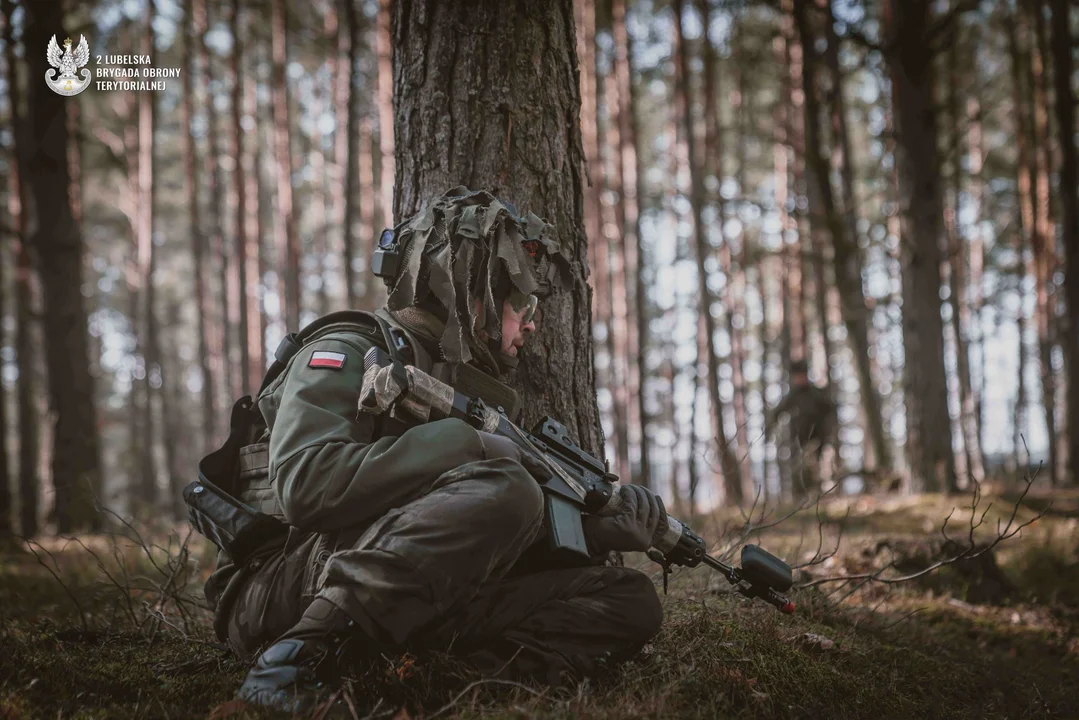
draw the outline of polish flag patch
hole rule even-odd
[[[341,369],[345,363],[346,355],[343,353],[324,351],[319,351],[313,353],[307,367],[320,368],[324,368]]]

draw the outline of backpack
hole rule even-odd
[[[183,496],[191,526],[229,556],[239,566],[261,549],[284,544],[290,527],[284,520],[242,499],[246,483],[251,480],[251,452],[245,452],[265,433],[266,424],[252,396],[246,395],[236,401],[231,409],[228,438],[223,445],[200,460],[197,467],[198,478],[183,489]],[[391,324],[380,314],[362,311],[339,311],[320,317],[296,333],[290,333],[283,338],[255,396],[256,400],[279,377],[299,350],[333,325],[349,325],[360,328],[396,360],[406,364],[430,366],[430,359],[422,346],[403,329]]]

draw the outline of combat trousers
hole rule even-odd
[[[392,654],[412,647],[445,650],[466,657],[483,672],[555,683],[593,674],[604,658],[618,659],[632,654],[659,631],[663,613],[652,580],[634,569],[593,566],[508,575],[519,557],[542,533],[543,505],[540,488],[519,463],[506,457],[467,463],[439,475],[428,493],[390,512],[361,531],[291,537],[284,550],[257,568],[234,603],[229,624],[230,645],[241,655],[251,655],[290,628],[317,594],[345,609],[382,653]]]

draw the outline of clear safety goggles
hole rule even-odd
[[[526,295],[515,290],[510,295],[509,300],[513,308],[516,313],[523,313],[521,316],[521,324],[528,324],[534,320],[538,321],[539,313],[539,301],[537,296],[531,294]]]

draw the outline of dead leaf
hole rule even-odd
[[[245,702],[239,699],[233,699],[216,706],[211,712],[208,720],[221,720],[243,712],[250,708]]]
[[[392,719],[393,720],[411,720],[411,716],[408,712],[406,707],[402,706]]]

